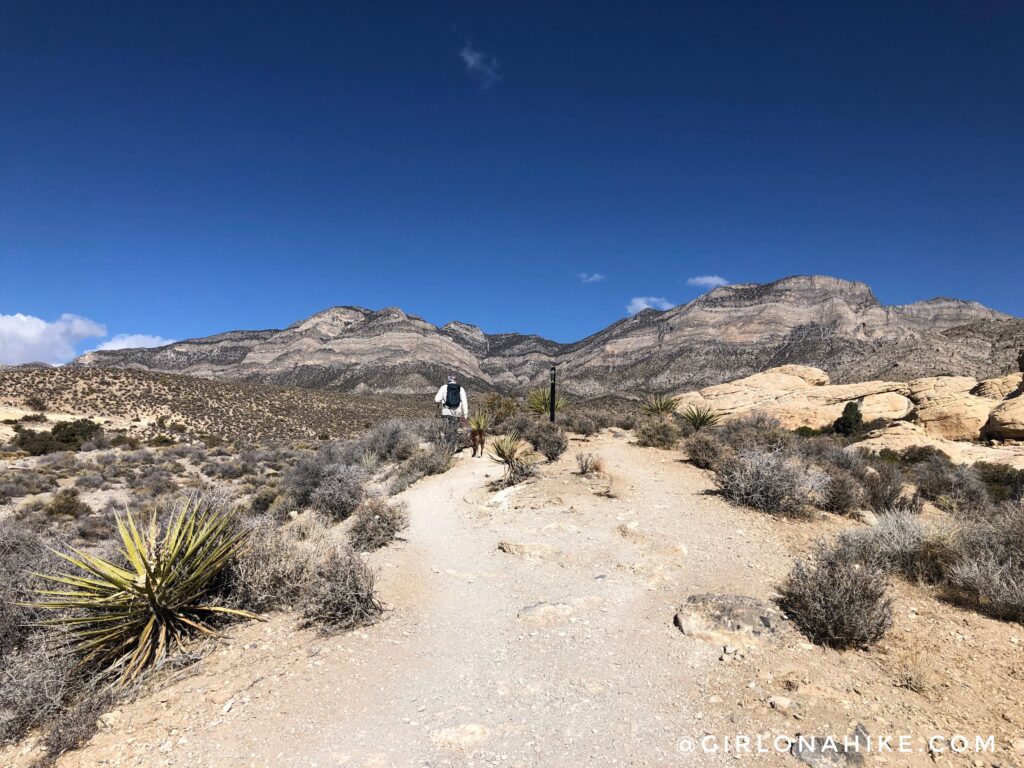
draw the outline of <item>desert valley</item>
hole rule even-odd
[[[114,766],[731,764],[751,746],[721,733],[769,745],[756,759],[768,765],[1022,765],[1024,600],[1024,321],[950,298],[884,308],[864,285],[820,276],[718,289],[673,311],[650,310],[570,346],[525,336],[488,336],[465,324],[437,327],[397,310],[330,309],[283,331],[231,332],[157,348],[91,353],[66,366],[22,365],[0,369],[2,660],[0,726],[3,765]],[[439,376],[463,371],[472,402],[470,429],[487,436],[484,456],[471,457],[466,433],[442,430],[431,395]],[[864,755],[842,740],[907,736],[910,749]],[[549,423],[550,394],[542,385],[552,364],[565,384]],[[168,547],[171,530],[197,548],[190,557]]]

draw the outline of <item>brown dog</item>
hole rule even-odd
[[[480,429],[473,430],[471,429],[469,433],[472,450],[472,457],[482,456],[484,451],[486,434],[484,430]]]

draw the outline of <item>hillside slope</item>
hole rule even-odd
[[[823,368],[836,382],[958,373],[982,378],[1012,371],[1018,348],[1024,346],[1024,321],[971,302],[942,298],[898,306],[882,306],[866,284],[829,277],[800,276],[769,283],[725,286],[665,312],[648,310],[622,320],[579,342],[564,344],[525,334],[487,334],[475,326],[455,322],[439,327],[396,308],[373,311],[352,307],[334,307],[280,330],[236,331],[155,348],[89,352],[77,360],[78,365],[127,368],[292,386],[411,393],[429,392],[449,369],[459,370],[469,385],[515,392],[544,381],[550,365],[560,366],[568,390],[593,397],[626,389],[665,391],[704,386],[738,378],[775,365],[798,363]]]

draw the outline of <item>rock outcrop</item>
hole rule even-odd
[[[679,407],[700,406],[711,408],[727,418],[757,411],[766,413],[780,420],[785,427],[792,429],[803,426],[818,428],[830,425],[840,416],[847,402],[858,401],[864,420],[884,419],[891,420],[906,418],[915,406],[908,397],[910,390],[907,384],[899,382],[871,381],[852,384],[830,384],[828,375],[819,368],[791,365],[776,368],[735,381],[680,395]]]
[[[429,392],[449,369],[457,369],[472,386],[517,392],[544,382],[550,365],[559,365],[566,390],[581,396],[640,391],[677,391],[722,383],[786,364],[810,365],[826,371],[832,382],[902,381],[929,376],[961,374],[984,378],[1007,374],[1024,342],[1024,322],[976,303],[943,298],[897,306],[883,306],[865,284],[821,276],[799,276],[764,284],[745,284],[720,287],[688,303],[663,311],[647,310],[572,344],[561,344],[532,335],[486,333],[474,326],[454,321],[440,327],[395,308],[373,311],[352,307],[331,308],[281,330],[236,331],[150,349],[95,351],[82,356],[76,363],[309,387],[327,387],[348,391]]]
[[[731,382],[679,394],[679,410],[694,406],[710,408],[721,414],[726,420],[759,411],[774,417],[789,429],[804,427],[821,428],[832,424],[849,402],[858,402],[864,421],[880,419],[896,423],[889,429],[872,436],[875,445],[898,450],[916,444],[944,445],[943,451],[965,455],[965,460],[981,460],[966,447],[950,449],[948,444],[957,445],[956,441],[1001,440],[1024,440],[1024,397],[1019,394],[1020,373],[979,382],[972,378],[961,376],[925,377],[908,382],[870,381],[851,384],[831,384],[827,373],[815,367],[788,365],[775,368]]]

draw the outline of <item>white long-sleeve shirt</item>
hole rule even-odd
[[[468,418],[468,401],[466,392],[464,388],[460,386],[460,404],[456,409],[451,409],[443,405],[446,399],[447,391],[447,383],[439,389],[435,397],[435,402],[442,404],[442,411],[441,412],[443,416],[455,416]]]

